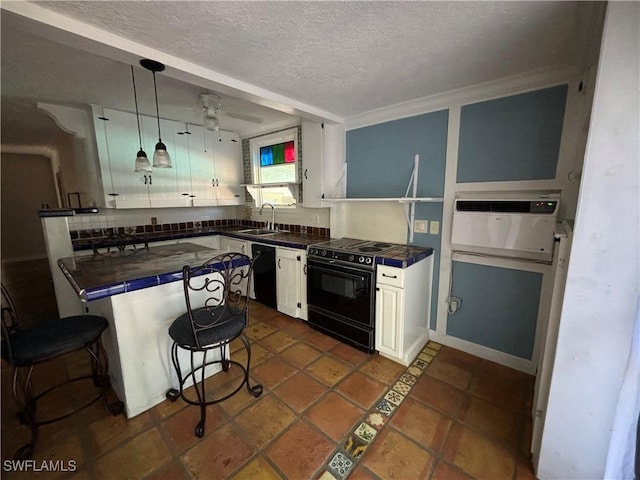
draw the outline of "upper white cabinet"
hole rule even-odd
[[[322,124],[304,119],[301,124],[302,132],[302,166],[303,206],[308,207],[322,207],[324,198],[344,197],[343,173],[344,167],[344,128],[340,125],[334,125]]]
[[[161,119],[160,124],[162,138],[172,159],[172,168],[154,168],[152,172],[134,173],[135,156],[140,147],[137,122],[135,114],[93,106],[93,110],[96,139],[106,208],[150,208],[195,206],[241,205],[244,201],[242,189],[242,169],[241,144],[236,134],[229,132],[209,132],[198,126]],[[158,126],[156,117],[141,116],[142,145],[151,162],[155,145],[158,141]]]

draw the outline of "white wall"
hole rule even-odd
[[[610,2],[608,6],[578,207],[549,400],[537,474],[539,478],[585,479],[603,478],[610,433],[623,375],[630,349],[636,301],[640,289],[639,256],[639,88],[640,4],[635,2]]]

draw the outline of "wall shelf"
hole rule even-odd
[[[287,188],[291,194],[292,198],[297,200],[299,197],[299,190],[300,184],[292,182],[272,182],[274,183],[250,184],[241,184],[241,186],[246,188],[249,193],[255,200],[257,197],[257,193],[261,190],[267,188]]]
[[[435,203],[442,202],[445,200],[441,197],[382,197],[378,198],[325,198],[322,200],[329,202],[387,202],[410,203]]]

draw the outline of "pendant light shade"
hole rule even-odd
[[[148,59],[144,59],[139,62],[145,69],[152,71],[153,75],[156,108],[158,131],[158,142],[155,147],[153,158],[153,167],[162,168],[172,168],[171,159],[166,146],[162,141],[161,137],[160,124],[157,90],[156,79],[156,72],[164,71],[165,67],[162,63]]]
[[[136,117],[138,129],[140,148],[137,154],[135,162],[135,172],[151,172],[152,170],[151,165],[147,156],[143,149],[142,142],[137,98],[137,94],[135,80],[134,68],[135,67],[131,66],[132,77],[134,96],[135,105],[136,113]]]

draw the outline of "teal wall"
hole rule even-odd
[[[459,338],[528,360],[532,359],[542,281],[542,273],[540,273],[453,261],[452,295],[462,299],[461,307],[453,314],[448,315],[447,334]]]
[[[413,170],[415,153],[420,155],[417,195],[421,197],[442,197],[444,193],[448,124],[448,109],[347,131],[346,138],[347,179],[347,197],[404,197]],[[436,326],[441,236],[437,235],[423,234],[414,234],[414,245],[432,247],[434,251],[434,269],[431,308],[431,329]],[[442,202],[437,203],[416,203],[416,219],[438,220],[442,226]]]
[[[442,196],[444,192],[444,175],[446,160],[448,117],[448,109],[348,131],[346,135],[347,183],[347,197],[353,198],[386,197],[399,197],[404,196],[413,170],[415,153],[420,155],[418,196]]]
[[[567,84],[535,91],[462,106],[457,165],[457,182],[517,181],[555,178],[564,119]],[[420,155],[418,197],[442,197],[444,193],[448,121],[448,109],[347,131],[346,137],[347,197],[404,197],[411,174],[416,152]],[[531,359],[534,342],[542,274],[457,262],[453,262],[454,294],[463,298],[463,308],[448,318],[448,334],[526,359]],[[435,248],[431,314],[431,328],[436,330],[441,236],[414,232],[414,244]],[[443,203],[416,203],[416,219],[442,221]]]
[[[517,181],[555,178],[562,130],[567,92],[567,84],[545,89],[464,106],[461,110],[457,182]]]

